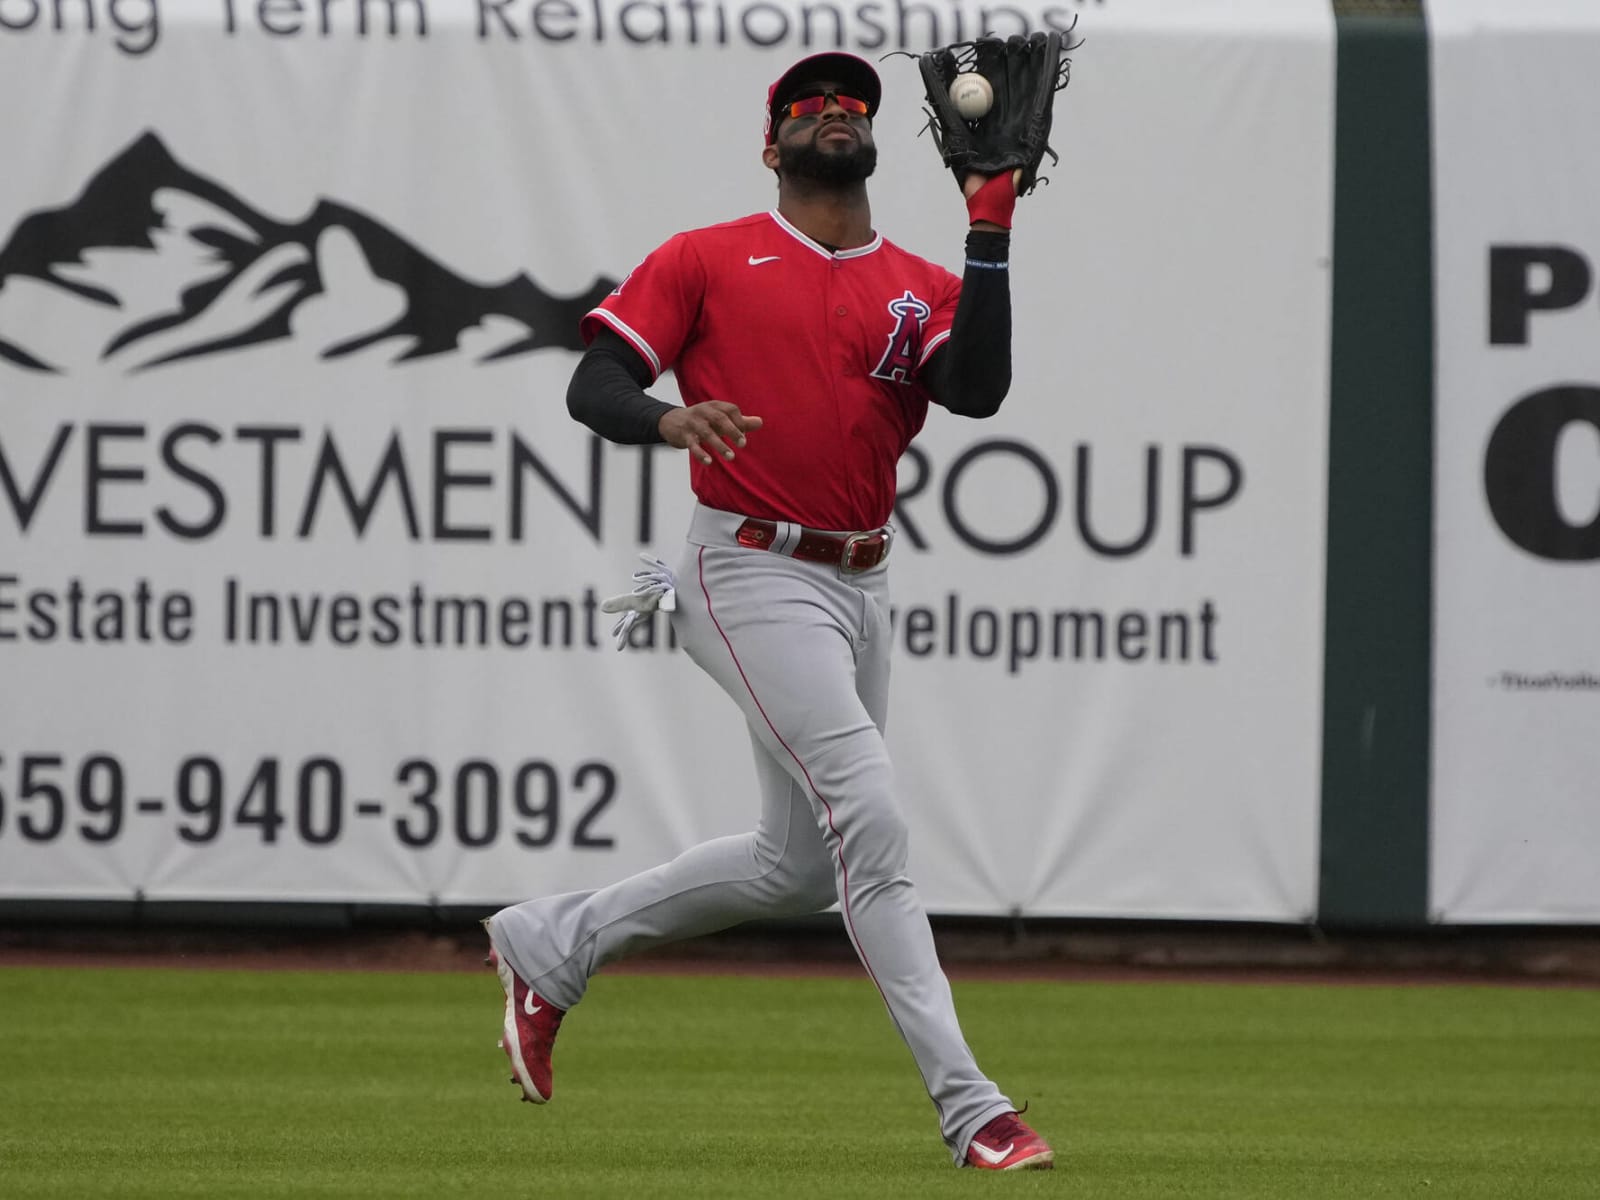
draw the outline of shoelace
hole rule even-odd
[[[1015,1113],[1001,1115],[989,1124],[983,1132],[985,1137],[998,1143],[1027,1135],[1029,1131]]]

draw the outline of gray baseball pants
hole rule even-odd
[[[839,901],[847,934],[913,1056],[939,1116],[942,1136],[959,1164],[975,1131],[1013,1106],[980,1071],[960,1029],[925,913],[907,872],[908,836],[884,742],[891,640],[885,563],[859,574],[736,544],[738,516],[697,505],[678,572],[674,632],[687,652],[738,704],[750,728],[763,803],[754,833],[716,839],[690,849],[672,861],[604,888],[534,899],[500,911],[486,922],[493,945],[537,994],[565,1010],[583,998],[589,978],[607,963],[663,943],[721,930],[747,920],[816,913]]]

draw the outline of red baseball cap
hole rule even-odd
[[[768,90],[766,110],[765,142],[770,145],[775,141],[779,105],[788,101],[796,91],[808,84],[823,81],[838,83],[867,102],[869,121],[874,117],[881,99],[882,88],[878,74],[867,61],[855,55],[843,52],[825,52],[806,57],[793,64]]]

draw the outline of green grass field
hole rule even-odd
[[[1214,984],[958,983],[957,1000],[977,1058],[1057,1148],[1058,1170],[1000,1176],[952,1168],[911,1062],[866,981],[604,975],[566,1022],[558,1049],[555,1102],[541,1108],[518,1103],[496,1044],[501,999],[493,974],[393,974],[0,968],[0,1196],[23,1197],[796,1197],[1068,1196],[1073,1197],[1593,1197],[1600,1194],[1600,991],[1537,989]]]

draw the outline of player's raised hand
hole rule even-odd
[[[662,416],[658,424],[658,429],[667,443],[681,449],[688,449],[702,464],[710,464],[716,456],[726,461],[735,458],[735,447],[743,447],[746,443],[745,432],[760,428],[763,423],[761,417],[744,415],[734,403],[721,401],[706,401],[698,404],[674,409]]]
[[[962,182],[961,186],[964,198],[970,199],[974,195],[995,177],[971,173],[966,176]],[[1016,193],[1020,187],[1023,172],[1019,169],[1015,169],[1011,174],[1012,192]]]
[[[1022,171],[1017,169],[1010,172],[1009,179],[1004,175],[983,176],[975,173],[967,175],[961,184],[968,210],[969,220],[973,228],[989,231],[1005,231],[1010,229],[1014,210],[1022,179]]]

